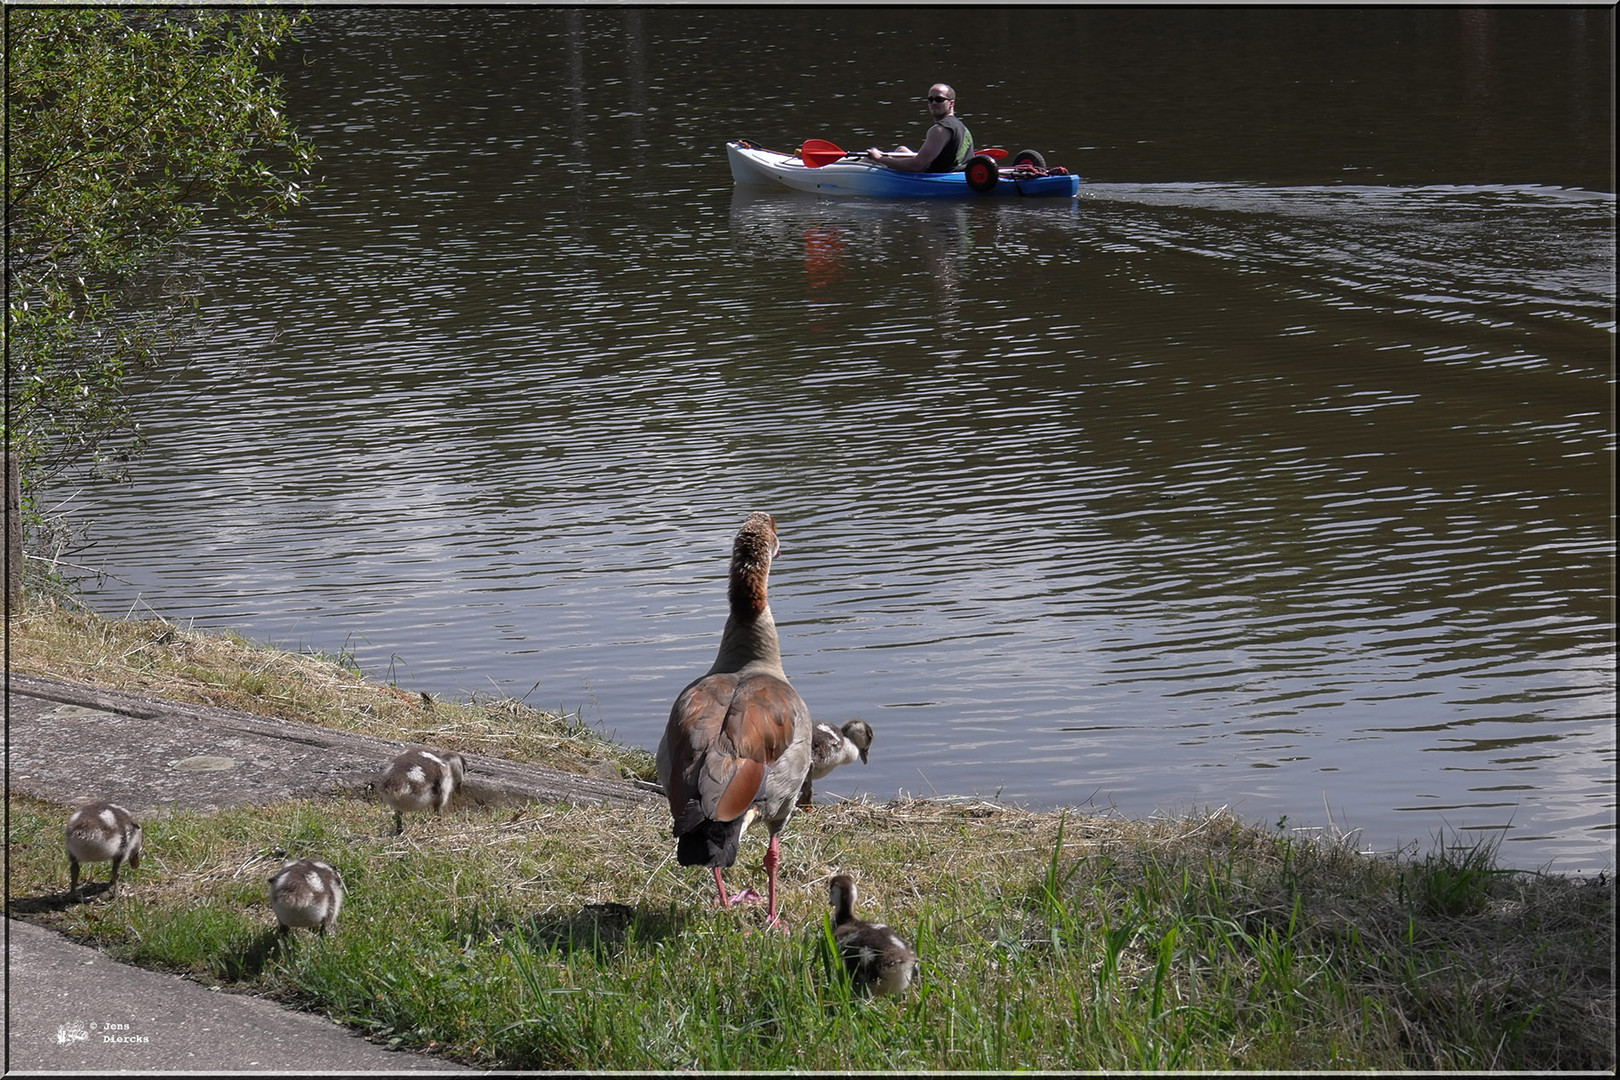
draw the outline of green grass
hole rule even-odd
[[[954,800],[824,806],[794,818],[784,833],[780,877],[786,936],[762,930],[759,910],[714,911],[709,876],[675,865],[666,807],[623,810],[536,805],[411,819],[401,838],[381,805],[347,799],[147,818],[142,868],[122,873],[119,894],[66,905],[65,808],[14,796],[8,816],[9,911],[130,961],[325,1014],[377,1039],[482,1066],[570,1070],[1614,1070],[1614,883],[1498,869],[1495,843],[1439,835],[1426,855],[1368,858],[1339,843],[1241,823],[1224,813],[1130,821]],[[117,622],[40,603],[13,619],[12,662],[20,670],[585,772],[649,776],[652,758],[569,719],[504,700],[441,702],[362,679],[349,664],[182,630],[160,621]],[[864,916],[889,922],[922,956],[921,978],[898,1000],[853,997],[827,941],[826,881],[840,871],[858,879]],[[351,892],[333,935],[276,939],[266,880],[288,857],[324,857],[342,872]],[[751,833],[727,884],[764,890],[762,835]]]
[[[114,896],[63,907],[62,808],[19,798],[10,803],[13,912],[102,947],[118,958],[324,1013],[381,1041],[436,1051],[471,1064],[523,1069],[910,1070],[1611,1069],[1613,884],[1490,870],[1488,848],[1447,845],[1405,865],[1246,826],[1224,815],[1135,823],[961,803],[847,804],[796,817],[784,835],[783,909],[791,934],[764,931],[758,910],[714,911],[707,875],[674,865],[663,810],[608,811],[532,805],[518,818],[469,810],[417,821],[398,839],[380,805],[349,800],[153,818],[145,823],[147,858]],[[827,943],[825,881],[840,870],[860,878],[865,912],[891,923],[924,957],[920,981],[899,1000],[852,996]],[[285,857],[323,856],[341,869],[351,893],[333,935],[276,939],[265,882]],[[731,881],[761,887],[762,838],[750,837]]]

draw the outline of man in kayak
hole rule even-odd
[[[915,152],[904,146],[888,153],[872,147],[865,154],[870,160],[898,171],[919,172],[959,172],[974,153],[972,136],[965,124],[954,115],[956,92],[947,84],[936,84],[928,90],[927,101],[929,111],[934,123],[929,129],[921,148]]]

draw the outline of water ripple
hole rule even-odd
[[[154,445],[132,487],[85,486],[78,500],[110,575],[91,595],[115,614],[144,608],[286,645],[350,652],[371,672],[444,694],[500,690],[574,710],[650,747],[676,691],[711,661],[722,619],[729,536],[747,509],[771,509],[784,531],[771,589],[791,674],[821,720],[864,715],[880,732],[871,763],[830,790],[980,792],[1038,804],[1089,799],[1137,813],[1208,803],[1307,819],[1328,795],[1385,845],[1434,832],[1440,811],[1506,831],[1529,863],[1613,852],[1612,476],[1613,196],[1541,185],[1088,184],[1073,205],[904,205],[732,192],[721,163],[660,163],[661,195],[629,163],[696,137],[642,108],[590,107],[564,89],[556,115],[482,86],[465,100],[412,77],[364,13],[343,14],[360,32],[327,61],[352,75],[311,128],[332,160],[319,205],[275,231],[210,230],[188,252],[213,326],[178,379],[150,390],[143,421]],[[595,12],[556,32],[587,54]],[[474,19],[524,26],[563,15],[489,14]],[[574,186],[565,161],[613,161]]]

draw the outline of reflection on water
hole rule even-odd
[[[778,14],[676,11],[459,11],[455,42],[424,45],[434,12],[318,12],[291,93],[326,155],[329,182],[315,205],[276,233],[209,233],[193,255],[212,281],[215,331],[183,378],[155,393],[147,425],[155,447],[129,488],[87,487],[78,498],[111,575],[95,599],[108,612],[143,607],[282,644],[351,652],[372,672],[439,693],[500,692],[574,710],[650,747],[681,684],[708,665],[719,634],[730,537],[747,510],[770,509],[783,527],[772,592],[790,675],[819,719],[866,718],[878,732],[869,767],[841,769],[818,792],[975,792],[1039,804],[1117,805],[1125,813],[1225,804],[1253,819],[1349,823],[1380,848],[1449,828],[1503,830],[1509,860],[1612,864],[1614,770],[1611,521],[1614,200],[1552,175],[1473,183],[1402,147],[1360,151],[1363,168],[1421,174],[1408,184],[1307,176],[1264,163],[1220,181],[1189,148],[1182,180],[1090,179],[1077,202],[910,204],[731,191],[722,142],[805,123],[782,97]],[[1060,39],[1136,41],[1124,13],[1052,12],[1039,27],[980,11],[991,71]],[[884,107],[888,74],[828,102],[817,136],[878,110],[914,124],[906,72]],[[870,36],[817,71],[830,78],[911,24],[897,12],[787,11],[794,23],[859,20]],[[1413,12],[1409,28],[1490,59],[1497,30]],[[1056,109],[1019,116],[1073,161],[1091,146]],[[1096,108],[1122,60],[1085,84]],[[1517,123],[1512,105],[1492,97],[1496,125]],[[1204,118],[1232,135],[1253,117]],[[562,163],[598,162],[586,182]],[[1013,91],[981,87],[983,109]]]

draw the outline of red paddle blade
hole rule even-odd
[[[982,154],[990,157],[994,160],[999,161],[1008,156],[1008,151],[1002,148],[996,147],[988,147],[986,148],[975,148],[975,154]]]
[[[801,159],[807,167],[816,168],[852,156],[837,145],[825,140],[817,139],[807,139],[801,146],[799,152]]]

